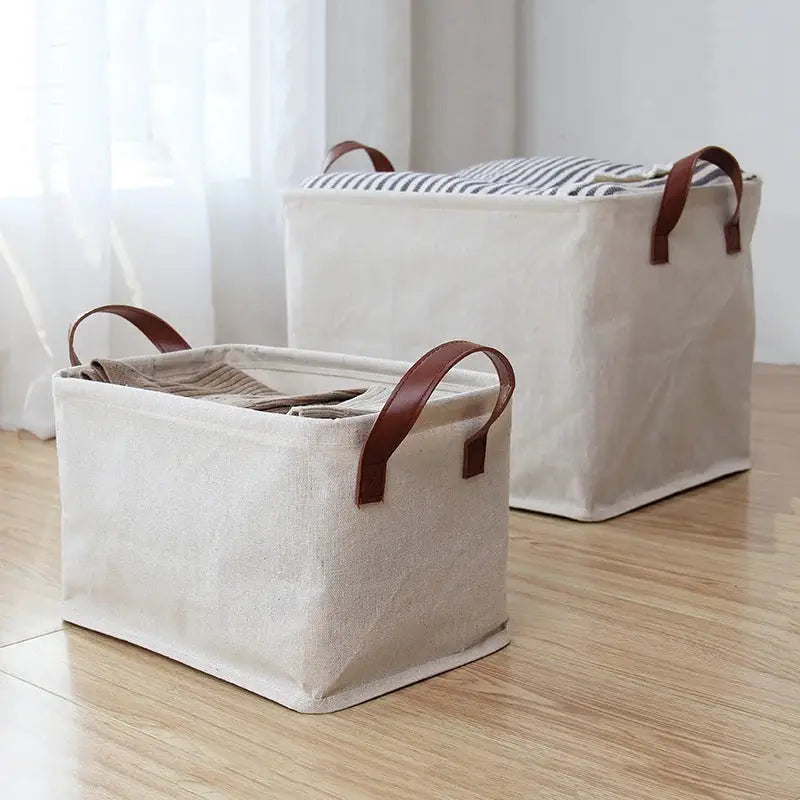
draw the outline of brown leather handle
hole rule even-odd
[[[687,200],[697,162],[702,159],[715,165],[725,172],[732,181],[736,195],[736,206],[734,212],[723,228],[727,254],[739,253],[741,249],[739,219],[743,188],[743,181],[741,169],[735,157],[725,149],[715,146],[708,146],[676,162],[668,175],[657,219],[653,229],[651,256],[651,264],[664,264],[669,262],[669,247],[668,238],[670,233],[678,223]]]
[[[327,154],[323,164],[323,173],[327,172],[334,163],[341,157],[347,153],[356,150],[364,150],[368,155],[376,172],[391,172],[395,171],[393,165],[386,155],[377,149],[353,140],[345,140],[331,147]]]
[[[177,331],[161,318],[141,308],[125,305],[106,305],[91,310],[83,314],[70,326],[68,337],[70,364],[77,367],[81,362],[74,349],[74,338],[78,325],[88,317],[97,313],[108,313],[122,317],[134,325],[161,353],[190,349],[190,346]]]
[[[515,377],[511,363],[499,350],[467,341],[457,340],[442,344],[425,354],[403,375],[379,414],[363,447],[360,459],[356,491],[357,506],[384,500],[386,469],[389,458],[409,433],[436,387],[454,365],[473,353],[483,352],[490,358],[496,369],[501,384],[495,407],[484,425],[464,443],[462,478],[468,478],[481,474],[484,470],[487,436],[489,429],[505,409],[514,391]]]

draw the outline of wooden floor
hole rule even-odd
[[[171,799],[253,800],[263,798],[506,798],[691,800],[695,798],[785,800],[800,799],[800,368],[761,367],[756,376],[753,424],[754,469],[603,524],[590,525],[520,513],[512,514],[509,586],[513,644],[498,654],[347,711],[327,716],[302,716],[212,678],[129,645],[61,623],[59,616],[59,512],[54,444],[0,433],[0,796],[1,800]]]

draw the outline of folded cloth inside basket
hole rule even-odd
[[[394,389],[393,385],[385,386],[373,385],[353,397],[334,404],[319,403],[315,401],[308,404],[298,405],[291,409],[289,415],[317,418],[335,419],[379,412],[386,402]],[[434,391],[432,397],[437,400],[443,393]]]
[[[243,371],[229,364],[222,362],[188,372],[177,372],[155,378],[147,375],[126,363],[114,360],[100,359],[91,362],[91,366],[80,373],[84,379],[173,394],[256,410],[277,413],[297,413],[298,407],[313,406],[316,412],[313,416],[324,417],[326,404],[336,409],[336,405],[366,393],[364,388],[343,389],[305,395],[285,395],[259,382]],[[350,416],[365,412],[354,409],[338,411],[328,415],[333,417]]]

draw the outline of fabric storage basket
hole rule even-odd
[[[287,293],[290,346],[352,351],[377,357],[406,358],[442,339],[463,335],[501,348],[515,364],[519,381],[512,441],[510,499],[512,506],[585,520],[602,520],[708,480],[749,467],[749,405],[754,322],[750,244],[760,200],[761,180],[743,175],[734,157],[720,147],[708,147],[664,168],[567,158],[518,159],[480,164],[451,176],[396,172],[380,151],[367,149],[378,173],[324,173],[285,195]],[[327,162],[363,144],[346,141],[332,150]]]
[[[63,370],[54,376],[62,513],[63,619],[148,648],[300,711],[325,712],[341,709],[486,655],[508,644],[505,587],[510,401],[515,382],[511,365],[499,351],[462,341],[443,343],[412,365],[370,358],[258,346],[230,345],[191,349],[167,323],[140,309],[114,305],[101,309],[131,320],[165,354],[122,361],[153,378],[225,362],[266,383],[290,392],[327,390],[352,385],[387,387],[382,409],[342,419],[316,419],[263,412],[147,390],[81,379],[83,367]],[[500,379],[484,373],[449,369],[466,356],[479,351],[490,357]]]

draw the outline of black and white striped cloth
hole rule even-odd
[[[671,165],[650,167],[575,157],[537,157],[490,161],[467,168],[452,174],[439,174],[411,172],[333,172],[308,178],[302,185],[310,189],[390,191],[488,195],[563,196],[606,196],[636,192],[662,186]],[[701,160],[694,171],[693,187],[730,181],[718,167]]]

